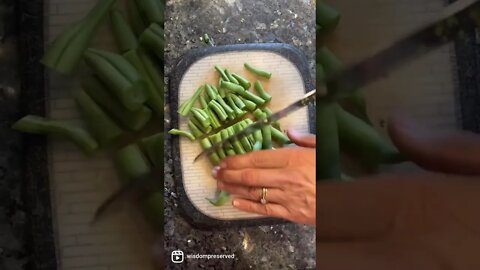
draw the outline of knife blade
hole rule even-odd
[[[371,56],[345,69],[339,71],[323,79],[317,81],[317,85],[323,85],[336,84],[335,91],[329,91],[324,95],[318,97],[317,104],[322,103],[334,102],[352,94],[357,90],[375,81],[384,77],[390,72],[411,61],[417,59],[431,51],[444,45],[457,38],[459,38],[466,32],[472,30],[480,24],[480,5],[479,1],[460,1],[447,7],[445,11],[454,8],[456,10],[448,14],[444,11],[444,15],[430,24],[395,42],[390,46]],[[200,154],[195,157],[194,162],[217,151],[228,143],[231,143],[244,137],[263,127],[288,115],[284,110],[288,111],[294,108],[299,109],[298,105],[303,99],[294,103],[283,110],[270,116],[266,120],[258,121],[252,124],[243,131],[217,143],[207,150],[203,150]]]

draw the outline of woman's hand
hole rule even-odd
[[[290,130],[288,135],[292,142],[300,147],[284,148],[277,150],[257,151],[245,155],[230,157],[224,160],[219,167],[214,168],[212,172],[214,176],[218,181],[218,188],[232,194],[234,207],[246,211],[268,216],[286,219],[296,223],[315,224],[316,220],[316,165],[315,152],[316,137],[312,135],[302,135]],[[262,197],[262,190],[265,186],[268,190],[266,198],[268,203],[264,205],[259,202]]]

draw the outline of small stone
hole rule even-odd
[[[294,253],[295,250],[293,246],[291,245],[288,246],[288,250],[290,253]]]
[[[266,256],[264,256],[261,258],[261,262],[267,262],[268,260]]]

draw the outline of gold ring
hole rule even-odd
[[[268,189],[264,187],[263,189],[262,187],[262,196],[260,200],[260,203],[264,205],[266,205],[268,203],[267,198]]]

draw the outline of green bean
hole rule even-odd
[[[93,76],[88,76],[82,80],[81,85],[82,89],[100,106],[113,118],[123,126],[133,131],[137,131],[143,128],[151,118],[153,112],[145,106],[142,106],[138,111],[127,111],[108,91],[103,83]]]
[[[272,73],[262,70],[259,69],[254,67],[247,63],[245,63],[244,66],[247,70],[251,72],[255,75],[260,77],[264,77],[265,78],[270,79],[272,75]]]
[[[247,113],[238,108],[230,95],[229,94],[226,98],[228,103],[233,110],[236,117],[241,117],[245,115]]]
[[[316,4],[316,22],[321,28],[321,34],[325,34],[329,32],[335,28],[339,23],[341,18],[339,13],[335,10],[325,3],[321,1],[317,1]]]
[[[119,10],[113,9],[110,13],[110,17],[113,34],[122,53],[136,48],[138,43],[135,35],[133,31],[123,15]]]
[[[89,44],[93,36],[104,17],[106,16],[112,7],[117,1],[115,0],[104,0],[98,2],[82,20],[73,25],[57,37],[47,50],[41,62],[51,69],[65,74],[69,74],[76,68]]]
[[[248,118],[243,121],[242,121],[238,124],[241,126],[242,130],[246,128],[251,124],[254,122],[250,121],[252,120]],[[250,142],[251,146],[252,146],[252,148],[256,141],[253,135],[253,134],[254,133],[250,134],[246,137]]]
[[[260,109],[256,109],[253,113],[254,116],[256,120],[259,120],[264,119],[266,114]]]
[[[148,28],[141,34],[139,39],[140,43],[141,44],[157,55],[161,62],[164,62],[164,50],[165,44],[164,37],[157,34],[153,28],[155,24],[153,24]]]
[[[204,138],[206,139],[201,140],[200,144],[204,150],[208,150],[208,149],[212,148],[212,145],[209,139],[208,138]],[[211,162],[216,166],[218,166],[220,163],[220,159],[217,153],[213,153],[210,157]]]
[[[211,119],[211,123],[213,127],[213,128],[217,128],[221,127],[221,123],[220,121],[214,112],[208,107],[205,110],[210,118]]]
[[[217,94],[213,88],[210,86],[212,85],[206,84],[206,91],[209,98],[209,101],[214,100],[216,99],[217,95]]]
[[[225,73],[231,83],[235,83],[235,84],[239,85],[239,81],[234,77],[232,75],[227,68],[226,70],[225,68]]]
[[[196,120],[197,119],[199,121],[202,127],[207,128],[210,126],[211,122],[209,116],[204,112],[203,111],[196,108],[192,108],[192,113]]]
[[[265,107],[262,111],[266,113],[267,117],[271,117],[273,114],[273,113],[269,108]],[[278,121],[276,121],[272,123],[272,126],[278,129],[280,129],[280,125]]]
[[[382,163],[396,163],[404,161],[404,159],[399,153],[395,146],[383,137],[373,128],[360,119],[342,109],[338,104],[335,108],[335,115],[338,123],[338,127],[340,146],[344,151],[360,158],[363,163],[368,166],[375,167]]]
[[[291,142],[287,135],[285,134],[281,131],[271,126],[271,132],[273,140],[274,140],[278,143],[283,146],[283,145],[290,144]]]
[[[163,95],[158,89],[148,72],[146,67],[144,63],[138,54],[137,50],[130,50],[124,54],[124,58],[128,60],[136,69],[145,83],[145,87],[147,99],[146,103],[154,110],[159,117],[163,117],[164,110],[164,106]]]
[[[154,0],[137,0],[137,3],[139,3],[139,7],[143,12],[149,23],[154,23],[163,24],[164,22],[164,9],[162,1]]]
[[[257,142],[263,143],[263,138],[261,129],[258,129],[253,133],[254,139]]]
[[[243,98],[242,99],[242,100],[244,103],[247,110],[251,112],[255,110],[257,107],[257,105],[253,102],[247,99]]]
[[[241,86],[237,84],[235,84],[231,82],[226,81],[222,81],[221,86],[222,87],[228,90],[234,92],[232,93],[237,93],[237,94],[241,92],[245,92],[245,89]]]
[[[202,95],[200,95],[199,98],[200,104],[202,108],[203,109],[204,109],[208,108],[208,104],[204,96]]]
[[[256,96],[256,95],[249,91],[245,91],[241,92],[238,92],[238,94],[244,98],[253,102],[257,105],[260,106],[264,104],[265,104],[265,100],[260,97]]]
[[[232,75],[239,83],[245,90],[247,90],[251,87],[251,83],[246,79],[237,74],[233,73],[232,74]]]
[[[207,198],[208,201],[213,205],[218,207],[222,206],[229,200],[230,196],[230,194],[226,192],[222,191],[220,191],[218,195],[217,195],[215,199],[211,199]]]
[[[120,178],[124,184],[136,178],[145,176],[149,174],[151,170],[148,164],[147,159],[143,154],[138,145],[132,144],[121,149],[114,154],[114,163],[116,168],[119,172]]]
[[[87,154],[90,154],[98,149],[99,145],[89,132],[79,126],[69,123],[54,120],[50,120],[37,116],[31,115],[24,117],[15,123],[12,128],[18,131],[28,133],[45,135],[56,136],[68,139],[74,143]]]
[[[221,121],[225,121],[228,117],[227,113],[225,111],[221,106],[219,103],[214,100],[213,100],[209,102],[209,107],[213,109]]]
[[[270,125],[262,127],[262,134],[263,138],[262,143],[262,148],[266,150],[272,149],[273,148],[272,141],[272,130]]]
[[[188,122],[188,126],[190,130],[195,137],[196,138],[202,137],[203,133],[191,120]]]
[[[267,93],[263,87],[260,81],[257,80],[255,83],[255,88],[260,97],[266,101],[267,102],[269,102],[272,98],[272,96]]]
[[[233,150],[233,145],[229,142],[227,142],[224,149],[226,153],[227,156],[232,156],[236,155],[234,148]],[[225,139],[229,138],[229,134],[227,129],[223,129],[220,133],[221,135],[221,139],[223,140],[227,140]]]
[[[182,136],[187,138],[191,140],[191,141],[195,141],[195,136],[191,133],[189,132],[176,129],[171,129],[168,133],[171,135]]]
[[[123,132],[99,106],[82,90],[77,93],[75,99],[89,128],[97,139],[101,146],[107,146],[116,141],[119,137],[123,135]]]
[[[202,86],[198,88],[192,97],[184,102],[179,108],[178,113],[183,116],[186,117],[190,112],[191,111],[194,104],[200,95],[202,95],[205,90],[205,85],[202,85]]]
[[[341,164],[337,121],[335,115],[335,105],[327,103],[328,104],[317,104],[316,116],[317,118],[317,131],[316,131],[318,138],[316,147],[317,151],[317,174],[316,176],[317,180],[331,180],[340,179],[341,169]]]
[[[222,68],[216,65],[215,68],[220,75],[223,80],[227,82],[229,81],[229,80],[228,76],[227,76]]]
[[[242,137],[244,138],[240,138],[240,141],[243,147],[243,149],[247,152],[251,152],[252,148],[249,141],[247,137]],[[236,133],[238,133],[242,131],[243,129],[240,123],[238,123],[233,126],[233,127]]]
[[[139,5],[138,5],[137,1],[133,0],[129,1],[127,1],[128,6],[127,10],[129,11],[130,18],[133,30],[134,30],[137,36],[140,36],[143,31],[148,27],[148,23],[144,20],[147,19],[141,14]]]
[[[99,54],[97,50],[88,50],[85,54],[85,59],[88,65],[94,69],[96,74],[108,87],[112,94],[116,96],[128,110],[133,111],[140,109],[147,99],[145,92],[145,84],[141,79],[140,75],[131,64],[119,55],[108,53]]]
[[[219,95],[223,98],[227,97],[226,96],[226,93],[224,88],[221,85],[222,81],[223,81],[221,77],[219,80],[219,85],[218,83],[219,87],[218,85]]]
[[[147,51],[140,47],[138,48],[137,49],[137,53],[139,57],[142,62],[145,69],[148,75],[148,76],[152,82],[154,84],[155,88],[162,98],[163,101],[164,91],[164,79],[163,70],[162,72],[163,67],[164,66],[160,67],[149,54]]]
[[[224,100],[218,95],[216,98],[216,101],[220,104],[227,114],[229,118],[233,120],[235,117],[235,112],[230,106],[226,104]]]
[[[214,144],[220,143],[222,141],[220,133],[218,133],[211,136],[210,137],[210,141]],[[226,154],[224,150],[221,148],[220,147],[217,151],[218,157],[219,155],[220,160],[224,160],[222,159],[226,158]]]
[[[239,140],[235,140],[232,144],[233,147],[236,154],[238,155],[245,154],[246,152],[243,147]],[[233,136],[236,133],[233,127],[230,127],[227,129],[229,133],[229,136]]]
[[[201,133],[209,133],[212,129],[212,128],[209,124],[208,127],[204,127],[199,120],[197,120],[195,116],[194,116],[190,118],[190,122],[191,120],[195,125],[197,127],[203,132]],[[202,116],[203,118],[203,115]]]
[[[161,132],[145,138],[141,140],[140,145],[148,159],[152,165],[152,166],[157,168],[158,167],[163,166],[164,162],[164,136],[163,132]]]
[[[232,99],[235,103],[238,108],[242,110],[246,107],[246,105],[241,98],[240,99],[237,95],[233,94],[229,94],[228,96],[232,98]],[[255,107],[257,106],[254,103]]]
[[[214,91],[216,96],[220,95],[219,94],[219,92],[215,85],[210,85],[213,90]]]

